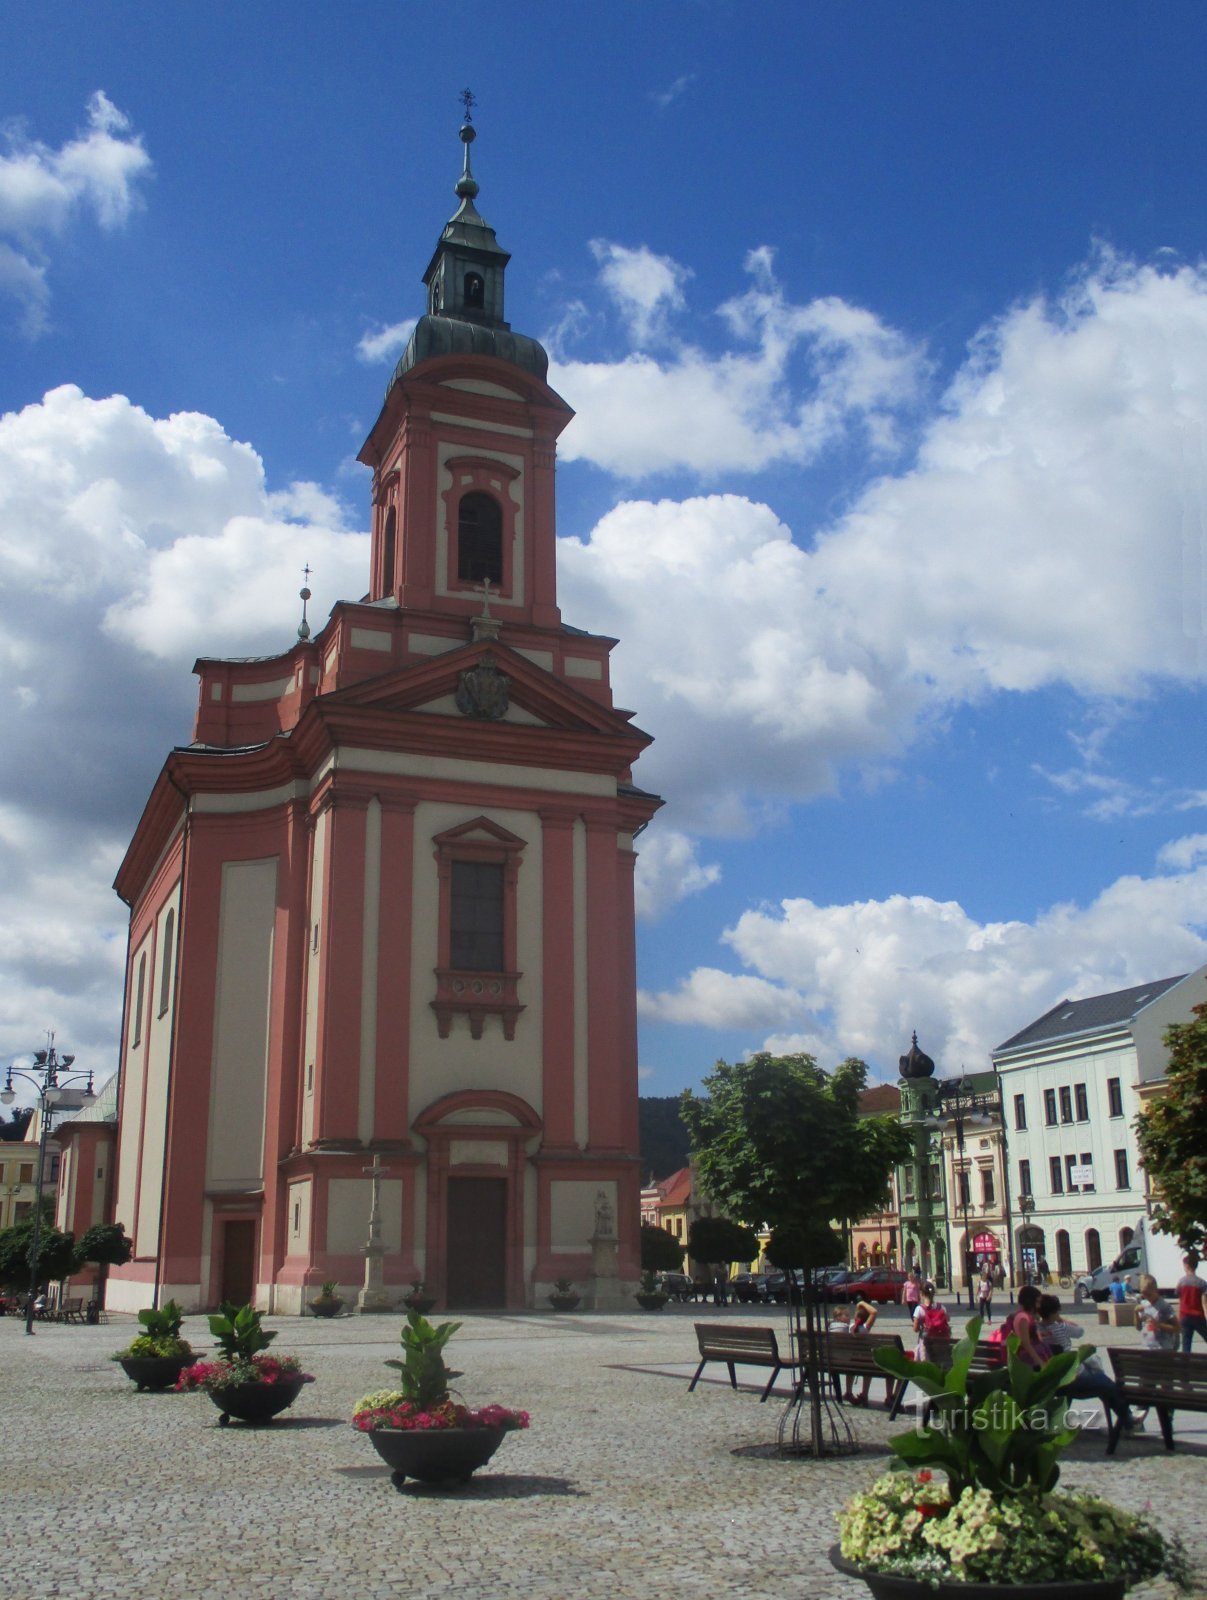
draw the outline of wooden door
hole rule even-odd
[[[224,1221],[222,1228],[222,1255],[221,1300],[239,1305],[251,1303],[255,1288],[255,1257],[256,1223],[253,1219]]]
[[[502,1308],[506,1302],[506,1244],[507,1180],[503,1178],[449,1177],[447,1188],[447,1209],[446,1304],[451,1308],[476,1309]]]

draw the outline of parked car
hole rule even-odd
[[[768,1287],[771,1274],[754,1272],[743,1272],[735,1275],[731,1281],[731,1292],[735,1300],[745,1303],[759,1302],[766,1303],[771,1299]]]
[[[867,1270],[858,1274],[849,1274],[841,1284],[834,1285],[832,1299],[851,1302],[861,1299],[874,1303],[891,1303],[900,1301],[907,1274],[897,1269],[880,1267]]]
[[[842,1298],[842,1292],[845,1286],[856,1275],[845,1269],[829,1269],[818,1286],[818,1299],[824,1301],[831,1301]]]
[[[664,1271],[657,1276],[657,1283],[660,1290],[672,1298],[681,1301],[685,1301],[694,1296],[695,1287],[692,1279],[686,1273],[675,1271]]]

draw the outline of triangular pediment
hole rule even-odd
[[[515,724],[566,732],[620,736],[643,745],[650,741],[624,715],[607,707],[498,641],[468,644],[322,697],[322,702],[343,707],[360,707],[380,713],[418,714],[478,722]],[[492,696],[504,695],[507,707],[501,712]]]

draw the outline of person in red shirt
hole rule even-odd
[[[1037,1315],[1041,1298],[1040,1290],[1034,1285],[1021,1287],[1018,1293],[1018,1309],[1004,1325],[1007,1334],[1013,1333],[1019,1337],[1019,1357],[1032,1367],[1042,1367],[1052,1356],[1053,1350],[1040,1336],[1037,1323]],[[1099,1399],[1119,1416],[1123,1429],[1130,1431],[1144,1426],[1142,1419],[1134,1416],[1117,1384],[1101,1370],[1095,1370],[1082,1364],[1072,1382],[1062,1390],[1069,1398]]]
[[[1204,1308],[1207,1303],[1207,1282],[1197,1275],[1198,1258],[1192,1253],[1184,1257],[1185,1274],[1178,1281],[1178,1318],[1181,1331],[1183,1353],[1190,1353],[1196,1331],[1207,1343],[1207,1315]]]

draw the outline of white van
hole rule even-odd
[[[1108,1298],[1111,1282],[1123,1282],[1131,1295],[1138,1295],[1141,1277],[1148,1274],[1154,1276],[1163,1292],[1170,1293],[1184,1272],[1183,1261],[1184,1253],[1175,1235],[1155,1232],[1151,1220],[1145,1215],[1138,1219],[1131,1241],[1109,1266],[1103,1266],[1077,1280],[1075,1294],[1078,1300],[1089,1298],[1099,1302]]]

